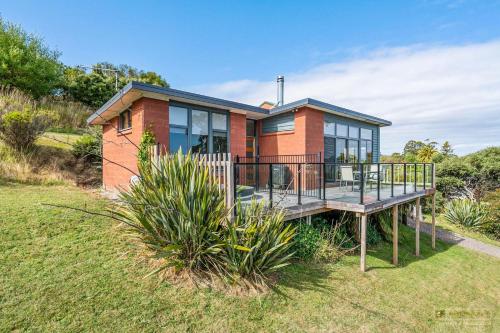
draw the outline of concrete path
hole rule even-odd
[[[487,244],[477,240],[457,234],[453,232],[449,231],[436,227],[436,238],[452,244],[456,244],[465,248],[484,253],[495,257],[500,258],[500,247],[493,245]],[[420,224],[420,231],[431,235],[432,224],[424,222]],[[412,219],[408,219],[408,224],[410,227],[415,228],[415,223]]]

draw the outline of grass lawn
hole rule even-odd
[[[464,236],[475,239],[482,242],[500,247],[500,242],[488,237],[485,235],[478,232],[473,231],[448,222],[443,215],[436,215],[436,226],[437,226],[445,230],[451,231]],[[430,215],[424,215],[425,221],[430,224],[432,220]]]
[[[65,149],[71,149],[73,144],[82,136],[78,134],[54,133],[56,132],[46,132],[35,142],[39,145]]]
[[[129,332],[146,331],[233,331],[244,332],[267,331],[465,331],[500,331],[500,260],[439,242],[435,252],[429,248],[430,239],[426,234],[421,237],[422,258],[416,259],[412,254],[414,247],[414,235],[411,229],[401,227],[402,237],[400,267],[394,269],[389,262],[392,250],[388,243],[369,249],[367,263],[370,270],[366,273],[359,272],[359,257],[349,256],[336,265],[298,264],[286,268],[275,291],[259,296],[235,296],[209,290],[181,288],[158,282],[154,277],[143,278],[150,271],[138,261],[121,228],[105,218],[90,216],[80,212],[45,206],[41,203],[63,204],[100,211],[107,203],[91,194],[70,186],[35,186],[7,184],[0,187],[0,331],[98,331]]]

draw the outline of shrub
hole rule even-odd
[[[0,117],[0,138],[6,145],[18,151],[27,150],[31,149],[38,137],[42,135],[48,127],[48,122],[46,118],[37,114],[36,111],[26,108],[22,111],[13,111],[5,113]]]
[[[303,260],[307,260],[313,258],[319,248],[321,244],[321,232],[316,228],[303,222],[299,222],[297,229],[297,233],[295,239],[295,243],[293,247],[294,252],[296,257]]]
[[[484,200],[489,206],[489,212],[488,216],[487,221],[482,227],[482,231],[488,235],[500,241],[500,189],[495,190],[497,191],[490,192],[485,196]]]
[[[142,135],[139,147],[138,156],[138,163],[142,164],[147,163],[150,159],[150,151],[149,149],[156,143],[156,139],[154,134],[151,130],[146,130]]]
[[[345,215],[343,215],[340,221],[338,221],[332,225],[323,219],[314,219],[313,224],[321,231],[321,238],[319,246],[314,255],[313,259],[316,261],[325,261],[327,262],[336,261],[346,254],[354,249],[355,247],[352,237],[348,235],[347,223],[350,222],[349,219],[345,219]]]
[[[383,238],[375,223],[368,223],[367,226],[367,235],[366,237],[367,245],[375,245],[379,243],[383,240]]]
[[[479,230],[486,223],[487,219],[488,211],[486,205],[483,203],[477,203],[469,199],[456,199],[449,202],[445,205],[445,210],[444,215],[445,219],[451,223],[459,225],[467,228]]]
[[[242,277],[252,281],[264,281],[267,275],[283,267],[288,265],[293,253],[291,249],[296,230],[289,224],[285,224],[283,212],[279,210],[266,208],[262,202],[260,203],[254,200],[251,204],[244,208],[238,203],[237,211],[235,219],[228,224],[225,232],[226,246],[226,252],[229,271],[236,275],[236,277]]]
[[[225,205],[224,193],[216,182],[210,180],[209,171],[190,153],[184,156],[180,150],[176,155],[164,155],[157,164],[147,163],[139,164],[140,181],[133,185],[128,192],[123,191],[120,196],[123,203],[116,211],[117,216],[137,234],[140,240],[162,263],[157,272],[173,267],[178,271],[184,269],[196,274],[212,273],[231,280],[237,280],[239,276],[246,279],[263,280],[270,273],[279,269],[287,264],[290,257],[289,249],[295,232],[292,227],[284,225],[282,212],[264,209],[263,205],[254,203],[244,209],[239,204],[234,221],[230,221],[230,212]]]
[[[74,143],[72,148],[72,152],[75,157],[83,160],[86,162],[101,162],[101,155],[102,135],[99,131],[91,134],[85,134]]]
[[[222,228],[227,221],[228,213],[225,206],[223,193],[215,182],[210,182],[208,169],[202,166],[189,154],[185,156],[180,153],[173,155],[165,155],[156,166],[149,164],[139,164],[140,181],[132,185],[129,192],[122,191],[120,196],[124,206],[117,212],[121,219],[136,231],[140,239],[155,255],[159,259],[165,259],[165,263],[160,270],[170,267],[185,268],[195,271],[201,271],[206,270],[218,273],[223,271],[224,265],[222,254],[224,247]]]

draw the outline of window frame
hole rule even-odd
[[[213,108],[210,108],[198,105],[179,102],[174,101],[170,101],[169,110],[171,106],[176,107],[183,108],[187,110],[187,126],[175,125],[168,125],[171,127],[179,128],[183,129],[187,129],[187,146],[188,150],[191,150],[193,146],[192,143],[192,114],[193,110],[202,111],[208,113],[208,131],[207,154],[210,154],[214,153],[214,133],[226,133],[227,142],[227,150],[226,154],[230,152],[230,114],[229,110],[225,110]],[[226,130],[213,129],[212,120],[214,113],[221,114],[226,116]],[[169,139],[170,137],[170,129],[169,131]],[[171,148],[169,145],[169,150]]]
[[[362,163],[375,163],[377,154],[374,150],[375,146],[374,142],[377,141],[377,130],[375,127],[368,124],[360,123],[352,123],[338,119],[327,119],[325,116],[324,123],[324,131],[323,136],[333,138],[335,139],[334,155],[336,163],[353,163],[353,159],[349,160],[349,145],[353,148],[357,146],[357,155],[354,160],[356,164],[362,161],[362,147],[368,148],[368,146],[372,149],[369,153],[367,148],[366,160]],[[337,151],[339,148],[337,143],[339,139],[345,140],[345,144],[347,152],[346,156],[344,156],[345,162],[338,161],[339,153],[344,153]],[[335,135],[326,133],[325,128],[327,127],[327,123],[331,124],[335,123]],[[370,139],[366,134],[371,133]],[[345,133],[341,133],[344,129]],[[362,136],[362,131],[364,135]]]
[[[366,140],[373,141],[373,129],[365,128],[364,127],[360,127],[360,135],[359,135],[361,140]],[[363,135],[363,131],[368,131],[370,132],[370,136],[368,137],[364,137]]]
[[[323,130],[324,132],[324,136],[331,137],[336,137],[337,131],[337,122],[333,121],[330,121],[324,120],[323,124],[324,124]],[[333,126],[333,134],[331,133],[327,133],[326,130],[329,126]],[[327,126],[327,124],[330,125],[328,126]]]
[[[127,109],[123,111],[118,115],[118,132],[126,131],[131,129],[132,127],[132,111],[129,109]],[[127,127],[123,127],[126,125],[124,124],[127,119]],[[124,115],[128,115],[129,116],[125,119]]]

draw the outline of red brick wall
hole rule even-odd
[[[324,113],[318,110],[307,108],[302,108],[299,112],[304,112],[305,116],[305,154],[316,154],[321,152],[322,158],[324,153]]]
[[[293,131],[280,132],[263,134],[261,130],[261,121],[258,121],[259,145],[259,152],[261,156],[272,155],[292,155],[309,154],[321,152],[323,154],[324,149],[323,128],[323,112],[316,110],[304,107],[295,112],[295,127]]]
[[[147,98],[143,98],[139,101],[142,103],[144,112],[144,130],[151,130],[155,135],[157,143],[159,143],[164,146],[168,149],[169,145],[169,122],[168,105],[169,105],[167,101],[158,100]]]
[[[118,117],[111,119],[108,124],[103,125],[103,184],[105,188],[110,190],[122,187],[126,188],[129,184],[130,179],[137,171],[137,146],[139,146],[142,134],[146,128],[150,128],[156,135],[157,141],[168,146],[168,102],[146,98],[141,98],[132,104],[132,128],[126,131],[118,132]]]
[[[263,134],[261,130],[261,121],[258,121],[259,145],[259,153],[261,156],[274,155],[291,155],[314,154],[321,152],[322,158],[324,153],[324,135],[323,112],[310,108],[304,107],[295,112],[295,125],[293,131],[282,132]],[[316,184],[318,167],[313,165],[308,167],[308,171],[304,171],[302,179],[304,188],[312,189],[317,188],[318,184]],[[290,166],[293,176],[296,177],[297,166]]]
[[[234,113],[230,113],[230,153],[234,156],[238,155],[241,156],[246,156],[246,115],[242,114]]]

